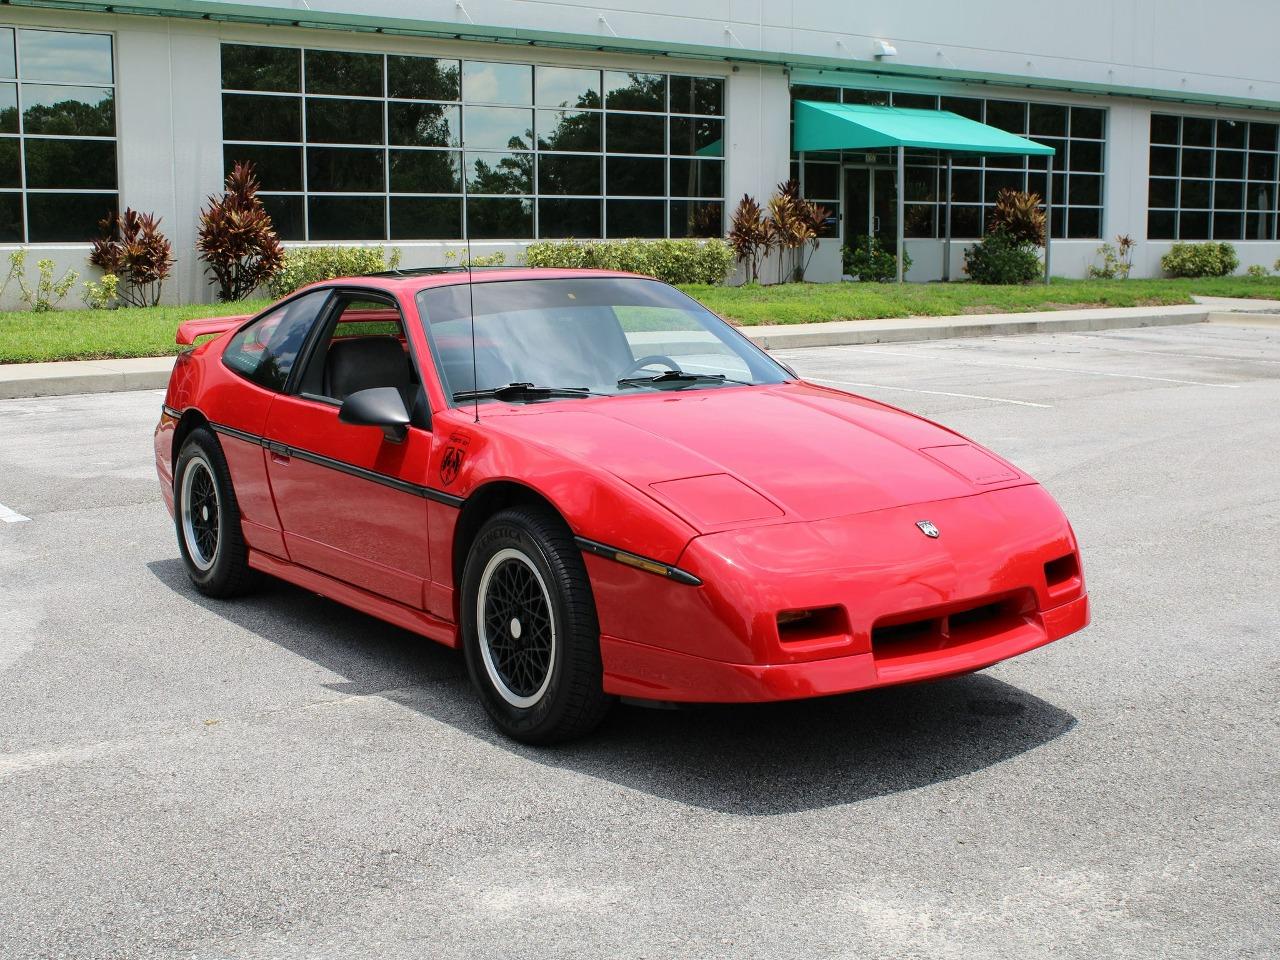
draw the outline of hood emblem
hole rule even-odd
[[[916,527],[928,537],[936,539],[940,536],[940,532],[936,525],[932,522],[927,520],[916,521]]]

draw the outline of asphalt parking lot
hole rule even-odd
[[[152,392],[0,402],[0,503],[27,520],[0,524],[0,958],[602,957],[1259,958],[1280,955],[1280,717],[1280,329],[1200,326],[781,352],[804,375],[912,409],[955,428],[1020,463],[1060,499],[1082,542],[1095,622],[1086,632],[968,678],[827,700],[767,707],[659,711],[623,706],[593,739],[549,752],[514,745],[493,733],[468,689],[458,655],[282,583],[237,603],[205,601],[187,583],[151,465],[149,441],[162,395]]]

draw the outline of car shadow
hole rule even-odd
[[[621,703],[592,737],[554,748],[533,748],[513,742],[494,731],[470,688],[460,653],[281,581],[269,580],[253,595],[233,601],[210,600],[195,592],[177,558],[147,564],[159,581],[205,609],[346,679],[322,685],[342,695],[384,697],[534,763],[570,770],[636,790],[710,810],[751,815],[773,815],[846,804],[961,777],[1002,762],[1054,740],[1076,725],[1073,715],[998,679],[981,674],[820,699],[756,705],[711,705],[666,710]]]

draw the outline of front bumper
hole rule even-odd
[[[603,562],[588,562],[600,616],[606,690],[621,695],[683,701],[750,701],[802,698],[971,672],[1061,638],[1088,624],[1088,604],[1074,533],[1051,496],[1032,484],[965,497],[810,522],[773,524],[704,535],[693,540],[677,563],[703,583],[693,588]],[[783,631],[778,614],[814,610],[828,612],[812,630]],[[937,525],[940,537],[927,537],[916,523],[927,520]]]
[[[976,671],[1057,640],[1089,625],[1088,597],[1082,595],[997,635],[960,643],[917,659],[879,658],[872,652],[797,662],[759,664],[722,662],[607,636],[600,638],[608,692],[620,696],[681,702],[764,702],[826,696],[891,685],[941,678]]]

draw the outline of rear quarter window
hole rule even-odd
[[[278,391],[283,390],[298,355],[329,294],[326,289],[296,298],[268,312],[237,333],[229,343],[223,354],[224,363],[237,373],[266,388]]]

